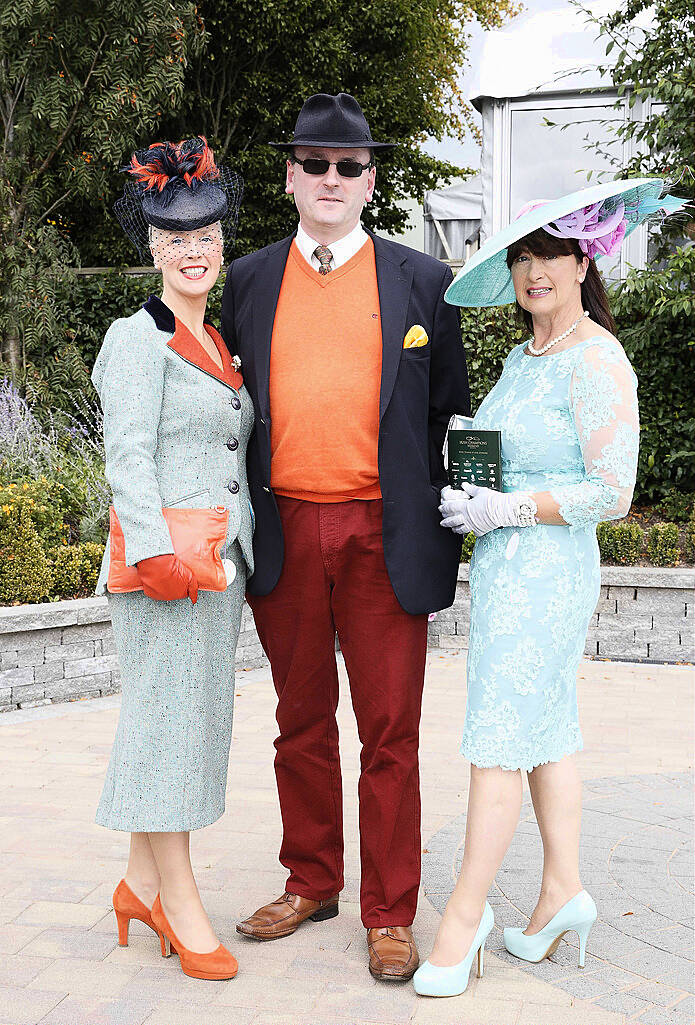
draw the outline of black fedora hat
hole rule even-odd
[[[354,97],[346,93],[334,95],[320,93],[309,97],[305,102],[297,118],[293,139],[289,142],[269,143],[279,150],[289,150],[296,146],[318,146],[330,148],[364,148],[385,150],[393,148],[399,144],[376,142],[372,138],[368,123],[358,102]]]

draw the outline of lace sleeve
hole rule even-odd
[[[639,426],[636,377],[622,349],[609,341],[585,347],[573,372],[570,387],[570,404],[584,461],[585,477],[581,482],[552,489],[551,496],[558,504],[559,515],[571,526],[587,526],[601,521],[624,517],[630,508],[636,475],[639,439]]]

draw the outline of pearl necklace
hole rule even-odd
[[[583,319],[589,315],[589,311],[584,311],[581,317],[564,332],[553,339],[539,349],[534,348],[533,342],[529,341],[528,346],[529,352],[536,356],[541,356],[556,344],[574,332]]]

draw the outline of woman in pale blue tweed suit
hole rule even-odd
[[[124,537],[126,564],[138,568],[144,591],[108,595],[121,674],[123,696],[117,734],[96,819],[103,826],[132,833],[129,866],[113,897],[121,943],[127,943],[128,920],[135,916],[166,935],[150,911],[158,894],[185,971],[198,977],[230,978],[237,964],[216,938],[200,900],[189,859],[189,832],[214,822],[224,811],[234,692],[234,657],[247,575],[251,573],[253,520],[245,468],[246,445],[253,425],[253,408],[238,368],[215,329],[204,323],[207,296],[220,271],[224,242],[233,233],[241,190],[240,181],[230,173],[209,175],[213,157],[202,139],[156,147],[137,154],[129,168],[134,177],[115,212],[143,257],[149,249],[163,274],[163,299],[151,297],[142,310],[109,326],[92,375],[103,409],[107,476]],[[224,556],[237,570],[225,592],[199,591],[190,571],[176,558],[161,507],[224,507],[230,512]],[[96,592],[108,593],[109,549],[107,545]],[[217,958],[213,968],[184,962],[184,954]],[[164,190],[148,187],[154,171],[169,177]],[[192,180],[201,169],[195,190],[182,177],[187,169]]]

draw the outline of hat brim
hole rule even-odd
[[[471,307],[491,307],[514,302],[516,297],[509,268],[506,263],[506,253],[510,245],[543,226],[591,204],[612,199],[625,202],[627,220],[625,238],[654,210],[654,201],[658,200],[664,189],[663,180],[656,178],[634,179],[602,183],[580,190],[535,208],[509,224],[485,242],[462,267],[445,293],[445,300],[452,305]],[[640,202],[644,209],[640,215]]]
[[[359,148],[384,150],[397,148],[399,144],[395,143],[383,143],[370,140],[347,141],[337,140],[315,139],[298,138],[290,142],[271,142],[267,144],[281,151],[289,151],[298,146],[312,146],[324,148],[353,149]]]

